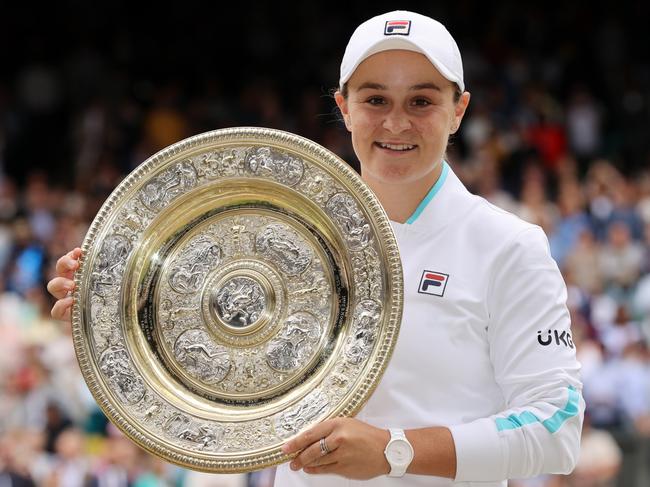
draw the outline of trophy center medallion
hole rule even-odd
[[[227,326],[241,332],[246,331],[257,324],[267,308],[267,296],[263,285],[256,278],[249,276],[236,276],[227,279],[213,290],[210,301],[212,309],[220,321]]]
[[[206,281],[203,294],[203,306],[205,322],[217,336],[220,343],[246,347],[265,342],[276,326],[277,314],[282,311],[284,299],[280,279],[265,265],[254,260],[242,259],[225,265]]]

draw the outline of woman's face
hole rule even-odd
[[[454,102],[455,85],[441,75],[426,57],[419,53],[403,50],[389,50],[372,55],[361,63],[348,82],[348,96],[346,100],[339,91],[335,97],[348,129],[351,133],[354,150],[360,161],[363,179],[372,185],[415,184],[430,187],[438,178],[449,135],[457,130],[469,101],[469,93],[464,93],[458,103]]]

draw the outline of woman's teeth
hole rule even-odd
[[[402,151],[409,150],[413,149],[415,147],[414,145],[402,144],[395,144],[377,143],[380,147],[392,150]]]

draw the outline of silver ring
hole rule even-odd
[[[330,453],[330,451],[326,443],[326,441],[324,437],[322,438],[321,438],[319,443],[321,452],[321,455],[325,455],[329,453]]]

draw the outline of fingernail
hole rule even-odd
[[[298,466],[296,462],[292,462],[290,465],[291,469],[293,470],[297,470]]]

